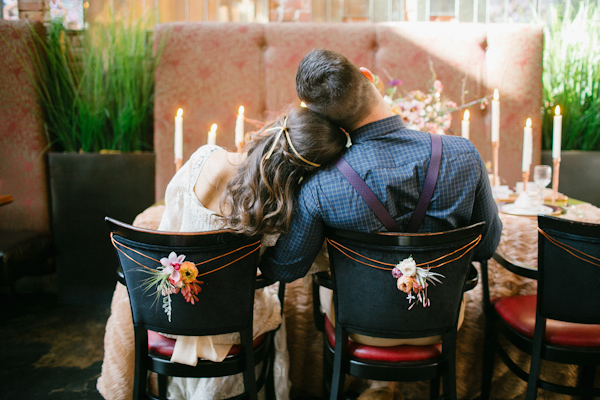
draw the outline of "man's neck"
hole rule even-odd
[[[386,104],[384,107],[379,106],[375,108],[372,112],[360,121],[352,130],[353,131],[370,123],[385,119],[395,115]]]

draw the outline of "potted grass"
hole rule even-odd
[[[588,1],[581,2],[576,12],[567,0],[562,9],[552,7],[550,19],[544,30],[545,42],[543,79],[544,95],[542,142],[542,164],[553,165],[551,150],[552,146],[553,118],[556,106],[560,106],[560,111],[563,116],[562,122],[561,161],[560,167],[559,190],[569,196],[600,206],[600,147],[600,22],[598,18],[598,7]]]
[[[147,19],[119,20],[112,15],[105,22],[92,24],[86,31],[67,31],[59,20],[49,25],[47,38],[39,41],[41,51],[31,55],[37,58],[36,72],[41,83],[37,88],[50,145],[48,155],[53,234],[56,247],[57,281],[61,299],[65,302],[101,302],[110,299],[115,282],[117,261],[103,219],[106,215],[131,223],[135,216],[154,202],[154,155],[152,151],[154,72],[160,53],[160,47],[154,49]]]

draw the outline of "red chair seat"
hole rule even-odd
[[[148,349],[151,353],[168,358],[172,356],[176,340],[174,339],[168,338],[154,331],[148,330]],[[253,346],[256,347],[261,344],[267,334],[263,334],[253,339]],[[241,347],[240,345],[234,345],[229,352],[228,356],[236,355],[240,353]]]
[[[418,346],[412,345],[403,345],[388,347],[381,347],[364,345],[348,340],[348,354],[353,358],[376,361],[393,362],[412,362],[430,360],[441,357],[441,343],[433,345]],[[327,317],[325,320],[325,330],[328,339],[331,345],[335,347],[335,329]]]
[[[510,325],[513,329],[530,338],[533,338],[535,325],[536,311],[536,302],[537,300],[535,295],[528,295],[524,296],[499,297],[491,299],[492,303],[500,317]],[[600,325],[577,324],[548,319],[544,341],[549,344],[570,347],[579,347],[600,348]],[[582,306],[594,306],[590,305],[582,304]]]

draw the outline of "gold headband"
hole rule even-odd
[[[283,126],[273,127],[266,130],[269,131],[278,130],[273,143],[270,149],[265,156],[265,160],[268,160],[271,156],[279,140],[282,133],[285,132],[286,139],[291,149],[296,156],[302,161],[312,166],[316,167],[320,167],[322,165],[310,161],[301,156],[294,147],[291,140],[286,124],[287,124],[287,115],[284,119]]]

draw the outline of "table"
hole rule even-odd
[[[294,281],[286,286],[285,302],[284,309],[290,357],[290,379],[292,383],[292,398],[304,395],[321,396],[322,364],[322,340],[321,335],[314,326],[312,303],[312,288],[309,280],[305,278]],[[474,289],[465,293],[466,311],[464,323],[458,333],[457,350],[457,383],[458,397],[462,399],[473,399],[480,393],[484,331],[484,320],[482,300],[482,288],[480,284]],[[503,224],[502,238],[499,247],[506,255],[533,268],[537,268],[537,217],[523,217],[499,213]],[[490,260],[490,296],[507,296],[519,294],[534,294],[537,287],[537,281],[512,274]],[[493,396],[498,399],[516,398],[525,393],[526,383],[515,376],[497,358],[493,381]],[[563,217],[571,219],[596,223],[600,223],[600,208],[584,203],[571,208]],[[149,208],[135,218],[134,225],[150,229],[157,229],[165,205],[158,204]],[[401,390],[407,400],[427,397],[428,383],[402,383]],[[542,369],[542,377],[546,374],[552,374],[553,379],[561,379],[567,382],[573,382],[577,376],[575,368],[551,367]],[[529,364],[529,357],[515,349],[512,355],[515,361],[524,365]],[[538,398],[562,399],[567,397],[540,391]]]

